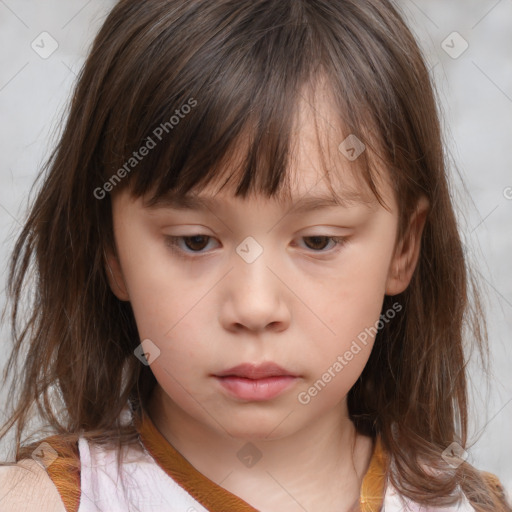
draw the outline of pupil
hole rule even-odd
[[[202,235],[195,235],[197,236],[188,237],[186,238],[187,242],[186,244],[188,248],[194,250],[198,250],[202,249],[205,244],[204,245],[204,240],[206,237]],[[198,238],[199,240],[199,246],[201,247],[194,246],[197,242]],[[188,243],[188,240],[192,240],[192,244]],[[203,239],[203,244],[201,244],[201,239]],[[192,247],[189,246],[192,245]]]
[[[314,241],[313,245],[316,247],[313,248],[320,249],[316,245],[319,240],[321,242],[321,240],[327,238],[324,236],[318,236],[316,237],[308,237],[309,240],[313,240]],[[322,248],[324,246],[320,243],[320,244],[322,247],[319,247]]]
[[[201,235],[194,236],[185,238],[187,247],[192,250],[199,250],[203,249],[205,245],[205,241],[208,237]],[[322,249],[325,245],[325,241],[327,237],[323,236],[318,236],[316,237],[306,237],[305,239],[313,242],[312,244],[308,243],[307,245],[314,249]],[[324,241],[324,244],[321,243]],[[196,245],[199,244],[199,247]]]

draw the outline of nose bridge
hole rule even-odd
[[[262,256],[267,252],[264,245],[268,245],[268,237],[265,238],[265,241],[262,240],[262,236],[257,235],[260,241],[259,241],[253,236],[249,234],[236,248],[236,252],[238,256],[246,265],[251,266],[258,260],[266,260],[266,258]],[[241,268],[244,268],[243,264]]]
[[[241,229],[236,233],[244,237],[235,248],[236,253],[246,264],[250,265],[263,258],[271,266],[268,256],[271,249],[271,245],[276,241],[278,225],[282,216],[278,206],[274,203],[264,202],[257,202],[252,204],[252,208],[245,208],[243,217],[235,221],[235,227]]]
[[[235,279],[243,286],[248,286],[255,292],[257,288],[258,293],[265,291],[259,287],[265,288],[272,287],[270,281],[275,278],[268,267],[272,267],[272,263],[269,261],[273,252],[269,246],[269,236],[265,237],[259,235],[259,241],[255,236],[249,235],[236,246],[234,260]]]
[[[231,235],[240,236],[241,240],[233,246],[234,252],[231,257],[232,277],[235,287],[249,287],[252,293],[257,293],[262,299],[261,294],[275,293],[280,282],[274,274],[278,272],[279,264],[279,255],[285,246],[278,230],[278,221],[282,214],[276,205],[265,202],[253,203],[251,208],[245,208],[243,217],[231,219],[232,223]],[[271,302],[277,300],[267,295],[265,299]]]
[[[234,321],[253,329],[263,328],[268,324],[278,321],[280,298],[280,288],[282,284],[281,280],[276,277],[273,267],[271,260],[273,252],[270,248],[266,248],[263,244],[268,243],[270,236],[265,237],[265,241],[258,241],[255,236],[249,235],[236,246],[233,261],[230,283],[231,311],[235,313]]]

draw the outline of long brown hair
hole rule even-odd
[[[122,0],[114,7],[97,36],[77,82],[62,137],[40,175],[42,183],[12,254],[9,279],[14,346],[4,377],[14,373],[11,394],[17,397],[0,439],[16,424],[16,461],[31,455],[34,444],[20,442],[34,404],[43,423],[64,439],[76,440],[80,435],[104,444],[113,439],[122,444],[136,440],[134,425],[122,425],[119,415],[128,402],[135,415],[140,415],[156,382],[151,370],[133,355],[140,341],[130,304],[117,299],[109,288],[104,257],[106,248],[113,248],[111,194],[129,186],[135,197],[152,192],[154,200],[171,190],[184,194],[214,181],[237,179],[236,196],[246,197],[252,191],[275,197],[286,181],[294,119],[303,88],[326,77],[343,133],[356,134],[368,148],[351,166],[377,196],[376,169],[386,167],[399,203],[399,238],[420,196],[426,196],[430,204],[418,265],[408,288],[396,297],[385,297],[383,311],[399,300],[404,312],[379,331],[368,363],[348,395],[349,414],[359,432],[374,436],[379,433],[393,463],[390,480],[402,495],[425,505],[453,505],[458,485],[479,512],[511,510],[492,490],[483,475],[466,461],[452,469],[440,455],[453,441],[467,449],[468,406],[464,348],[470,334],[484,361],[488,352],[485,324],[476,287],[466,261],[451,200],[434,88],[417,43],[394,6],[382,0]],[[221,165],[243,145],[244,151],[237,173]],[[31,289],[28,317],[20,315],[24,295]]]

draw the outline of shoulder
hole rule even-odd
[[[7,512],[19,512],[23,511],[30,512],[66,512],[65,508],[60,495],[56,487],[48,474],[42,466],[33,459],[25,459],[15,464],[4,466],[0,466],[0,510]]]
[[[18,463],[0,467],[0,510],[4,511],[70,512],[74,512],[78,509],[80,498],[80,459],[78,447],[78,440],[72,440],[68,437],[55,435],[48,437],[33,445],[32,457],[22,459]]]
[[[512,512],[512,501],[511,497],[497,476],[492,473],[484,471],[480,472],[486,483],[490,493],[499,505],[506,507],[505,510]]]
[[[461,498],[459,502],[451,506],[443,507],[431,507],[427,509],[432,512],[475,512],[481,509],[480,505],[484,503],[489,507],[490,499],[494,506],[493,510],[507,512],[512,512],[512,507],[510,500],[504,487],[497,476],[488,472],[480,471],[487,487],[488,494],[486,498],[476,495],[469,497],[465,496],[460,490]],[[401,512],[405,510],[414,511],[425,511],[424,507],[400,495],[388,480],[384,500],[385,512]]]

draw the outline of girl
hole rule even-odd
[[[482,354],[486,346],[478,300],[469,301],[470,281],[447,184],[438,116],[430,79],[417,44],[393,5],[381,0],[121,0],[112,11],[98,35],[79,79],[61,141],[48,162],[42,186],[13,252],[10,276],[14,345],[8,371],[24,356],[23,370],[15,376],[11,392],[19,395],[0,437],[16,426],[16,464],[5,464],[0,473],[2,510],[117,511],[317,511],[348,510],[511,511],[498,477],[472,468],[468,459],[466,373],[462,334],[467,322]],[[34,406],[54,435],[20,441]],[[32,267],[37,273],[29,320],[20,319],[20,309]]]

